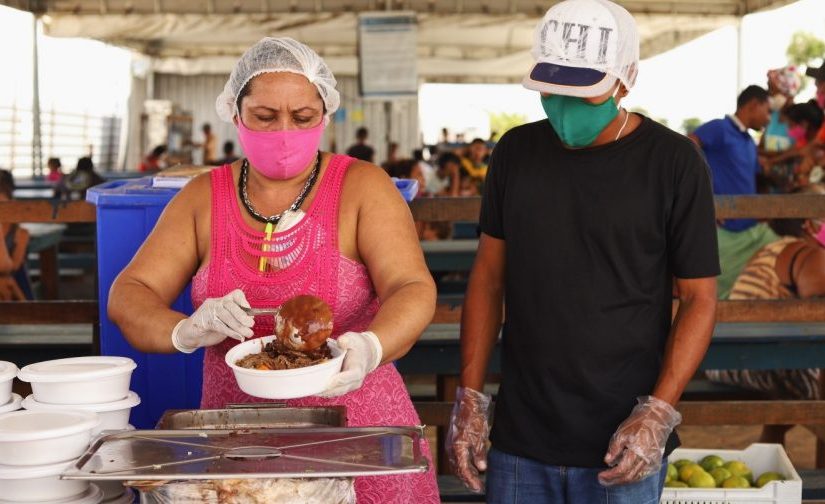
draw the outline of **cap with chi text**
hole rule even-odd
[[[618,78],[629,90],[634,85],[639,65],[639,37],[635,21],[627,10],[615,3],[607,0],[566,0],[550,8],[536,29],[532,54],[536,62],[522,83],[528,89],[546,93],[582,97],[590,97],[602,95],[611,89]]]

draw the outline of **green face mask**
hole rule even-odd
[[[613,96],[601,104],[592,104],[581,98],[568,96],[554,95],[541,96],[541,102],[551,124],[563,143],[571,147],[585,147],[591,144],[610,122],[617,116],[619,111]]]

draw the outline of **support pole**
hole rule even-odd
[[[38,30],[39,20],[38,15],[33,15],[33,91],[32,100],[33,128],[32,151],[32,175],[36,177],[42,176],[42,149],[41,126],[40,104],[39,81],[38,44]]]

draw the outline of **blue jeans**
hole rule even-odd
[[[602,469],[556,466],[546,465],[531,459],[511,455],[492,448],[488,455],[488,465],[486,479],[487,504],[659,504],[666,475],[667,460],[663,461],[662,471],[634,484],[606,487],[601,485],[596,477]]]

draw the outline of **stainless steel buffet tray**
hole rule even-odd
[[[231,406],[225,409],[187,410],[167,410],[157,423],[156,428],[162,430],[207,429],[212,430],[235,429],[303,427],[345,427],[347,423],[346,408],[342,406],[316,407],[284,407],[280,404],[265,404]]]
[[[268,478],[333,478],[426,472],[429,463],[420,450],[424,432],[422,426],[406,427],[351,427],[208,430],[149,430],[120,432],[98,438],[82,457],[61,476],[65,479],[109,480],[154,480],[158,481]]]

